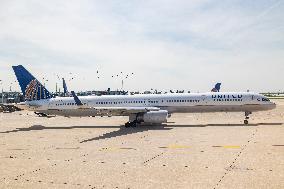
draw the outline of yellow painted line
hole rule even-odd
[[[225,148],[229,148],[233,149],[240,148],[240,146],[222,146]]]
[[[168,148],[173,149],[185,149],[190,148],[190,146],[180,145],[172,145],[168,146]]]

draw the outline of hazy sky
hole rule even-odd
[[[222,91],[244,91],[248,89],[258,92],[284,90],[284,0],[146,0],[50,0],[46,1],[32,0],[0,0],[0,77],[6,90],[12,82],[12,90],[19,90],[11,66],[21,64],[30,70],[40,81],[48,77],[47,86],[51,91],[55,91],[55,82],[61,83],[57,76],[66,78],[69,88],[76,91],[80,90],[103,89],[110,87],[114,89],[121,88],[121,79],[115,75],[121,72],[125,75],[135,73],[124,82],[126,90],[145,90],[153,88],[162,90],[175,89],[183,89],[195,92],[209,91],[216,81],[222,82]]]

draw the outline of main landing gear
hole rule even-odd
[[[249,115],[253,113],[251,112],[245,112],[245,117],[244,124],[247,125],[248,125],[249,121],[248,123],[249,117]]]
[[[127,128],[132,127],[136,127],[140,124],[141,124],[142,121],[138,118],[139,114],[131,114],[129,117],[129,121],[125,123],[125,127]]]
[[[127,128],[132,127],[137,127],[138,123],[135,119],[134,121],[125,123],[125,127]]]
[[[48,117],[47,114],[37,112],[33,112],[40,117]]]

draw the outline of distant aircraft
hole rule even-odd
[[[63,83],[64,95],[65,97],[70,95],[69,94],[67,87],[66,82],[64,78],[62,78]]]
[[[249,115],[253,112],[270,110],[275,108],[277,104],[270,102],[269,99],[259,94],[243,92],[216,92],[202,93],[154,94],[132,95],[123,95],[87,96],[78,97],[73,91],[71,92],[73,97],[59,97],[53,98],[48,90],[33,76],[21,65],[17,66],[12,66],[25,98],[25,105],[27,109],[41,115],[57,115],[70,117],[73,116],[77,116],[81,117],[88,116],[129,116],[129,121],[124,125],[127,127],[135,127],[143,123],[152,124],[157,124],[166,123],[171,114],[178,113],[212,112],[244,112],[245,114],[244,124],[248,124]]]
[[[212,88],[211,92],[220,92],[221,84],[222,83],[217,83],[213,89]]]

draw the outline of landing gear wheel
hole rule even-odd
[[[245,117],[244,124],[247,125],[248,125],[249,121],[248,123],[249,117],[249,115],[253,113],[251,112],[245,112]]]
[[[131,127],[135,127],[139,124],[135,121],[131,122],[129,122],[125,123],[125,127],[127,128]]]
[[[136,127],[137,126],[137,122],[136,121],[132,121],[134,122],[131,122],[131,127]]]
[[[126,122],[128,123],[125,123],[125,127],[127,128],[131,127],[131,123],[130,122]]]

